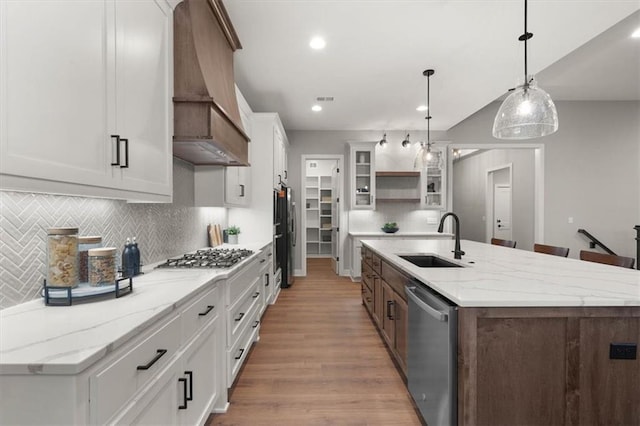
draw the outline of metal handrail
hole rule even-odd
[[[600,246],[603,250],[612,255],[618,255],[610,249],[591,234],[587,231],[584,229],[578,229],[577,233],[580,233],[584,235],[591,240],[589,243],[590,244],[590,248],[595,248],[596,246]]]

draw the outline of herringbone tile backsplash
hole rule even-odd
[[[78,227],[81,235],[101,235],[105,246],[118,247],[118,257],[126,239],[136,237],[141,251],[143,264],[154,263],[206,245],[206,225],[211,222],[226,225],[226,209],[185,207],[174,204],[129,204],[123,201],[14,192],[0,192],[0,309],[40,297],[40,291],[45,274],[46,239],[47,229],[51,227],[64,226]]]

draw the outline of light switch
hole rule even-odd
[[[574,218],[572,217],[568,217],[568,223],[571,224],[574,222]]]

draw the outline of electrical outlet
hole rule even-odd
[[[574,218],[572,217],[568,217],[568,223],[570,224],[574,223]]]
[[[609,359],[616,359],[635,360],[637,357],[637,343],[611,343],[610,348]]]

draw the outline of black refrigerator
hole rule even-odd
[[[289,186],[282,185],[281,189],[275,192],[275,222],[274,227],[276,246],[276,264],[279,264],[282,272],[281,288],[289,288],[294,282],[294,252],[297,241],[296,228],[296,218],[295,203],[293,200],[293,191]]]

